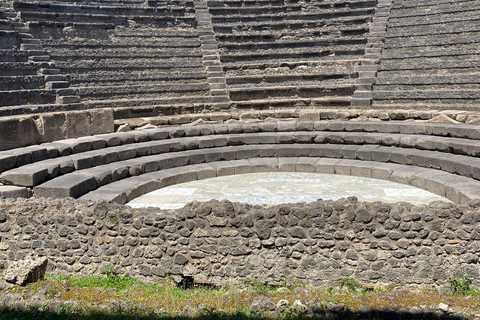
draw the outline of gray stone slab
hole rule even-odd
[[[250,164],[251,168],[251,172],[274,172],[278,171],[278,162],[276,158],[253,158],[248,160]]]
[[[25,166],[15,169],[7,171],[0,175],[0,180],[3,184],[14,185],[18,186],[31,187],[35,186],[44,181],[47,177],[49,172],[47,168],[40,168],[40,169],[35,166],[29,165],[30,166]]]
[[[31,196],[31,192],[28,188],[24,187],[10,186],[4,186],[0,185],[0,197],[9,198],[27,198]]]
[[[278,159],[278,167],[280,172],[295,172],[296,170],[296,164],[299,158],[294,157],[290,158],[287,158],[281,157],[276,159]]]
[[[35,197],[55,198],[59,198],[72,197],[76,198],[87,193],[88,192],[93,190],[97,187],[95,177],[88,175],[84,175],[75,173],[59,177],[49,181],[41,185],[34,187],[34,193]]]
[[[295,172],[316,172],[316,165],[318,161],[318,158],[300,157],[299,157],[295,164]]]

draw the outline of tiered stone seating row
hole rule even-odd
[[[212,1],[207,1],[225,74],[227,89],[234,106],[238,108],[267,108],[287,106],[310,106],[349,105],[354,86],[359,58],[364,54],[366,38],[376,1],[328,1],[301,3],[297,1]]]
[[[316,159],[304,160],[314,165],[321,158],[347,159],[356,161],[338,163],[343,168],[349,164],[366,169],[361,172],[369,177],[376,166],[382,167],[383,178],[415,185],[449,198],[459,203],[475,205],[480,195],[480,140],[480,130],[475,126],[463,126],[417,123],[379,123],[336,121],[283,121],[246,124],[230,124],[159,128],[141,131],[94,136],[57,142],[21,149],[15,153],[7,152],[0,153],[0,181],[8,185],[14,185],[27,192],[32,188],[35,196],[56,197],[83,197],[94,199],[125,200],[125,188],[147,190],[145,184],[158,187],[160,177],[169,177],[169,183],[184,181],[184,176],[200,178],[197,168],[205,169],[205,163],[249,159],[247,167],[259,160],[262,168],[266,164],[257,158],[311,157]],[[208,176],[214,173],[208,165]],[[199,167],[184,167],[192,165],[203,165]],[[121,195],[111,190],[117,188]],[[233,166],[229,163],[216,165]],[[236,163],[245,167],[245,162]],[[172,180],[171,175],[180,177]]]
[[[392,5],[384,47],[372,96],[374,107],[400,107],[409,108],[433,106],[437,108],[452,109],[477,109],[480,105],[480,92],[479,54],[480,30],[479,24],[480,14],[480,1],[474,0],[455,2],[455,6],[449,1],[428,1],[396,0]]]
[[[47,53],[43,49],[38,39],[34,39],[29,30],[18,18],[17,12],[13,8],[11,2],[0,2],[0,109],[4,106],[24,104],[31,104],[56,103],[56,92],[52,90],[60,86],[68,86],[65,76],[59,74]]]
[[[143,3],[114,1],[110,3],[89,2],[80,6],[76,3],[50,1],[46,4],[35,1],[15,1],[14,6],[24,21],[28,22],[31,31],[56,62],[57,68],[70,76],[71,85],[68,89],[59,90],[59,94],[79,96],[85,108],[94,108],[106,103],[129,107],[137,105],[153,105],[165,103],[173,104],[182,102],[208,103],[210,99],[200,50],[200,43],[192,1],[175,1],[151,4]]]

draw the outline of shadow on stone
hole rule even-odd
[[[37,309],[33,309],[29,311],[16,311],[8,308],[0,309],[0,319],[16,319],[20,320],[35,319],[44,320],[42,319],[54,320],[58,319],[67,320],[131,320],[154,320],[158,319],[167,320],[178,320],[182,319],[189,320],[256,320],[277,319],[292,320],[296,319],[341,320],[371,320],[375,319],[380,320],[411,320],[416,319],[449,320],[454,320],[467,319],[467,317],[427,312],[428,313],[417,313],[403,312],[374,310],[363,312],[358,312],[344,311],[336,313],[324,312],[317,314],[305,315],[307,314],[295,314],[281,317],[277,316],[255,315],[240,313],[229,315],[224,314],[215,310],[206,310],[203,315],[193,317],[178,315],[180,316],[170,316],[158,314],[138,314],[98,312],[93,311],[87,315],[76,314],[72,312],[67,308],[60,307],[58,311],[53,312],[41,311]]]

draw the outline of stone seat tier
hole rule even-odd
[[[386,50],[394,48],[426,47],[435,46],[449,46],[471,44],[480,42],[480,32],[470,32],[459,35],[453,35],[449,37],[445,36],[444,34],[436,35],[421,36],[402,38],[391,38],[386,40],[384,45],[384,49]]]
[[[34,104],[30,102],[26,102],[23,106],[22,104],[16,105],[0,106],[0,117],[16,116],[23,115],[29,115],[42,113],[57,112],[70,111],[81,110],[85,110],[86,106],[81,103],[69,103],[61,104],[57,103],[41,104]]]
[[[0,152],[0,172],[50,158],[80,153],[104,148],[143,142],[177,138],[182,137],[195,137],[203,135],[220,134],[232,134],[262,132],[308,131],[347,132],[366,132],[388,134],[415,135],[458,139],[453,142],[453,150],[457,144],[462,145],[460,139],[464,139],[468,143],[480,139],[480,130],[478,126],[469,125],[422,123],[388,122],[355,122],[332,120],[330,121],[295,121],[269,122],[242,124],[223,124],[177,127],[167,127],[140,131],[122,132],[71,139]],[[460,154],[471,154],[465,151],[453,151]],[[429,149],[419,145],[415,148]]]
[[[455,71],[456,70],[470,70],[474,72],[480,67],[480,57],[464,57],[460,60],[454,57],[449,56],[441,58],[437,56],[424,58],[413,57],[408,58],[404,61],[397,59],[382,59],[382,60],[379,66],[379,72],[390,72],[388,71],[398,72],[407,71],[411,73],[415,70],[421,69],[423,73],[428,70],[439,70],[439,72],[443,73],[449,70]]]
[[[199,33],[197,29],[189,28],[159,28],[151,29],[147,28],[145,29],[139,28],[135,28],[119,29],[115,30],[115,37],[144,38],[150,38],[154,37],[167,38],[180,38],[184,39],[193,38],[199,38]]]
[[[16,31],[10,30],[0,30],[0,49],[9,49],[18,48],[21,42],[20,34]]]
[[[285,72],[282,70],[277,73],[273,73],[265,72],[260,75],[256,75],[256,72],[239,75],[229,75],[227,78],[227,84],[259,83],[264,82],[268,82],[272,83],[286,81],[294,81],[298,80],[313,81],[318,81],[331,80],[356,77],[356,73],[336,72],[326,73],[303,73],[292,71],[294,72]]]
[[[185,59],[172,57],[171,59],[150,59],[139,59],[136,61],[128,61],[128,59],[112,59],[97,61],[85,60],[60,61],[56,64],[58,68],[68,70],[71,72],[79,73],[88,72],[96,70],[113,71],[119,72],[123,70],[133,72],[133,71],[152,70],[158,70],[158,72],[175,70],[180,71],[197,71],[201,66],[201,61],[198,59],[193,59],[187,58]]]
[[[469,179],[472,175],[472,169],[477,167],[474,158],[467,162],[455,162],[461,158],[469,158],[462,156],[442,156],[440,152],[435,152],[396,148],[373,145],[366,146],[350,145],[339,147],[338,145],[300,144],[275,145],[269,144],[257,145],[253,144],[244,146],[216,147],[208,150],[197,149],[149,156],[97,166],[93,168],[80,170],[54,179],[34,187],[34,196],[39,197],[78,197],[97,188],[115,181],[121,180],[129,176],[135,176],[150,172],[218,161],[242,160],[254,158],[271,157],[303,157],[343,159],[380,162],[398,164],[403,166],[402,175],[407,182],[412,173],[425,172],[421,169],[416,168],[439,169],[448,173],[457,173],[449,176],[457,183],[459,188],[471,192],[476,191],[477,198],[480,189],[478,180]],[[458,174],[464,179],[455,180]],[[210,141],[210,145],[214,145],[217,141]],[[426,176],[432,176],[432,172]],[[468,199],[469,202],[474,199]]]
[[[348,28],[348,26],[359,26],[370,23],[371,15],[358,15],[360,16],[346,17],[338,17],[334,19],[310,20],[312,21],[298,20],[293,20],[288,17],[280,21],[260,21],[250,22],[246,25],[240,21],[216,22],[213,26],[215,32],[221,34],[227,34],[244,30],[255,32],[268,31],[266,30],[280,31],[307,30],[320,28],[330,30],[338,28],[337,30],[343,30],[340,28]]]
[[[367,15],[373,15],[374,9],[370,8],[371,9],[344,9],[332,10],[324,9],[312,10],[311,12],[293,13],[264,14],[248,15],[234,15],[216,16],[212,16],[212,24],[227,22],[246,22],[269,21],[281,21],[285,19],[304,21],[328,19],[333,19],[341,17],[347,17]]]
[[[102,98],[123,97],[134,96],[137,94],[150,94],[159,96],[163,95],[186,95],[190,93],[208,92],[208,85],[204,83],[200,84],[192,83],[187,84],[181,83],[165,84],[157,83],[159,84],[143,85],[113,86],[83,87],[71,87],[68,92],[73,91],[75,95],[79,95],[83,98],[96,99]]]
[[[253,51],[258,50],[271,50],[289,48],[293,48],[297,49],[307,47],[313,48],[316,47],[326,47],[338,45],[342,46],[349,45],[364,45],[368,41],[363,37],[320,37],[320,38],[309,40],[298,39],[298,40],[265,41],[257,42],[222,42],[218,44],[219,49],[225,49],[230,51],[243,50],[249,50]]]
[[[123,38],[113,40],[109,39],[84,39],[57,39],[53,40],[49,39],[42,39],[42,44],[49,47],[56,48],[67,48],[72,50],[80,48],[99,49],[130,49],[138,47],[147,48],[195,48],[200,47],[201,43],[198,39],[194,39],[172,40],[171,39],[167,41],[163,39],[137,39]]]
[[[232,101],[230,104],[231,107],[239,110],[270,110],[288,108],[310,109],[313,108],[336,107],[349,107],[351,104],[351,96],[328,96],[326,97],[322,97],[302,98],[298,97],[278,98],[272,98],[252,100],[242,101]]]
[[[25,62],[0,62],[0,74],[3,76],[21,76],[36,75],[41,68],[49,68],[51,64],[47,63]]]
[[[382,53],[382,58],[389,60],[397,60],[400,65],[402,59],[415,59],[420,60],[424,58],[432,60],[436,57],[443,58],[441,59],[449,58],[453,59],[461,55],[462,59],[457,62],[461,63],[463,59],[473,59],[478,58],[480,51],[476,44],[467,44],[463,45],[457,45],[451,48],[433,47],[426,47],[410,48],[407,50],[403,50],[400,48],[396,48],[393,50],[387,50]],[[427,59],[426,63],[433,63],[436,61],[428,61]],[[408,66],[408,60],[404,65]],[[436,63],[439,65],[442,63],[437,61]]]
[[[203,55],[201,53],[190,48],[180,49],[182,48],[158,48],[154,49],[150,48],[144,48],[141,52],[136,52],[127,48],[124,50],[117,48],[90,48],[86,47],[82,48],[75,48],[75,50],[71,50],[68,48],[61,48],[49,47],[49,52],[52,58],[56,60],[66,60],[70,59],[74,60],[85,59],[113,59],[126,58],[134,60],[135,59],[145,59],[147,58],[155,61],[155,59],[182,58],[196,58],[200,59]]]
[[[108,99],[96,100],[87,100],[88,104],[91,108],[112,108],[113,105],[116,108],[121,108],[136,109],[144,107],[153,108],[157,105],[170,105],[173,109],[180,108],[176,105],[190,104],[195,107],[197,105],[211,104],[213,100],[211,96],[201,92],[197,92],[197,96],[193,93],[188,95],[184,94],[179,94],[175,96],[166,96],[160,97],[157,95],[149,95],[151,96],[143,95],[141,97],[129,98]],[[192,108],[192,111],[197,110],[196,108]],[[202,111],[202,107],[197,109]]]
[[[413,36],[439,35],[442,34],[451,35],[456,34],[460,34],[468,32],[476,32],[480,31],[480,18],[475,20],[471,20],[466,23],[465,21],[459,21],[449,22],[438,24],[433,24],[427,27],[423,28],[418,28],[415,26],[411,26],[391,28],[386,36],[387,39],[402,37]]]
[[[273,0],[265,1],[255,1],[251,0],[243,1],[224,1],[210,0],[206,2],[212,14],[231,12],[225,10],[238,10],[233,12],[247,12],[248,14],[250,8],[275,7],[294,8],[298,7],[305,8],[304,4],[297,1],[277,1]],[[372,7],[376,6],[377,2],[368,0],[369,1],[325,1],[309,3],[309,8],[359,8]]]
[[[98,14],[68,13],[41,12],[33,11],[20,11],[20,17],[26,21],[51,21],[53,20],[73,22],[97,22],[121,24],[126,24],[127,20],[132,20],[140,22],[154,22],[160,25],[166,26],[171,25],[180,24],[192,26],[196,26],[196,19],[193,17],[188,17],[180,15],[176,16],[146,15],[120,15]]]
[[[354,85],[347,85],[339,84],[341,85],[324,86],[316,85],[306,86],[275,86],[263,87],[235,88],[229,88],[228,91],[230,98],[234,101],[242,101],[264,99],[270,98],[295,97],[304,98],[313,97],[317,97],[351,95],[354,90]]]
[[[98,201],[102,200],[111,201],[123,204],[149,192],[171,185],[221,176],[259,172],[304,172],[349,175],[385,180],[412,185],[445,197],[460,204],[474,205],[478,202],[480,185],[477,181],[436,170],[417,167],[413,168],[391,163],[342,159],[295,157],[280,157],[276,158],[255,158],[236,160],[215,161],[203,164],[197,164],[147,173],[137,176],[131,177],[102,186],[83,195],[80,199]],[[93,185],[93,181],[89,184],[77,184],[76,188],[69,188],[67,184],[61,191],[65,194],[86,190]],[[47,195],[55,195],[55,190],[46,190]]]
[[[360,45],[342,46],[334,46],[319,48],[302,48],[302,50],[293,50],[290,48],[271,50],[243,51],[232,52],[226,51],[220,53],[220,58],[222,62],[258,61],[282,59],[291,59],[295,58],[299,60],[305,60],[309,58],[316,58],[315,61],[321,60],[322,57],[331,57],[334,61],[336,56],[341,57],[338,59],[343,59],[349,56],[356,56],[363,55],[365,51],[365,45]]]
[[[155,7],[159,5],[161,6],[168,5],[174,5],[188,7],[194,7],[194,2],[190,0],[167,0],[169,1],[163,0],[148,0],[146,1],[147,2],[143,1],[144,5],[145,3],[149,5],[147,6]]]
[[[480,99],[480,92],[477,90],[429,90],[415,90],[393,91],[380,91],[375,90],[373,93],[373,98],[381,100],[444,100],[469,100],[476,101]]]
[[[454,7],[450,4],[452,3],[436,4],[428,7],[427,9],[424,5],[420,11],[418,7],[414,7],[392,8],[390,14],[390,18],[402,18],[423,17],[434,16],[438,15],[461,14],[468,14],[468,12],[477,12],[480,8],[480,2],[476,1],[470,1],[466,2],[456,2]]]
[[[363,35],[368,33],[368,25],[364,24],[359,25],[348,26],[339,26],[331,27],[333,26],[314,28],[309,28],[308,32],[304,29],[298,29],[292,30],[282,29],[281,32],[272,32],[272,30],[262,31],[239,31],[232,34],[233,30],[229,32],[221,32],[224,30],[216,30],[216,39],[220,42],[240,42],[244,41],[249,42],[262,42],[275,41],[294,37],[298,38],[305,37],[313,38],[311,37],[336,36],[346,36]]]
[[[166,15],[179,15],[181,16],[189,12],[193,12],[192,10],[188,11],[187,8],[173,5],[160,7],[158,6],[154,8],[144,7],[140,7],[136,5],[126,5],[121,7],[104,5],[100,6],[96,5],[82,4],[82,5],[62,3],[48,2],[48,5],[43,4],[43,2],[35,1],[14,1],[13,5],[16,10],[21,12],[24,11],[34,10],[36,12],[52,12],[60,14],[65,13],[78,13],[124,15],[149,15],[153,14]]]
[[[25,105],[29,104],[33,105],[38,104],[50,104],[55,103],[56,97],[56,90],[44,89],[27,89],[23,90],[18,90],[0,91],[0,106],[6,106]]]
[[[424,89],[429,87],[441,89],[448,85],[449,88],[454,89],[470,89],[477,88],[480,83],[480,73],[458,74],[453,73],[450,75],[428,74],[431,72],[424,72],[427,74],[423,76],[418,76],[414,75],[410,76],[407,75],[401,76],[382,77],[382,75],[376,78],[376,88],[382,90],[390,90],[386,88],[396,87],[410,90],[419,89]]]
[[[426,20],[425,16],[415,17],[407,17],[399,18],[389,17],[389,28],[393,28],[409,26],[428,26],[438,24],[464,21],[466,24],[470,21],[477,21],[480,16],[477,12],[473,11],[468,11],[453,14],[443,14],[430,16]]]
[[[232,89],[232,94],[239,95],[243,89],[249,92],[253,89],[256,89],[252,91],[262,99],[262,92],[259,92],[260,89],[267,90],[264,94],[273,97],[277,94],[273,91],[267,91],[274,87],[276,92],[279,87],[283,87],[295,94],[293,97],[300,95],[307,97],[308,93],[305,87],[319,87],[319,97],[325,96],[324,95],[325,88],[352,86],[355,84],[356,80],[347,75],[338,75],[333,77],[312,75],[304,75],[286,74],[270,75],[266,74],[265,77],[260,78],[256,77],[242,76],[231,77],[226,77],[227,87],[228,90]],[[297,87],[301,87],[299,92],[295,92],[290,89],[292,87]],[[340,91],[339,90],[338,95],[342,96],[345,94]],[[234,79],[234,81],[230,81],[230,79]],[[333,96],[329,94],[328,96]]]
[[[1,19],[0,17],[0,30],[14,30],[15,27],[19,27],[23,25],[22,23],[12,21],[8,19]]]
[[[305,11],[305,6],[301,4],[261,5],[263,6],[239,6],[233,7],[212,5],[212,2],[207,2],[210,14],[214,16],[243,15],[241,16],[257,14],[261,15],[265,14],[288,13],[296,13]],[[310,4],[307,10],[310,11],[315,11],[323,9],[334,9],[347,8],[351,9],[366,8],[371,8],[376,5],[376,1],[346,1],[342,2],[328,3],[322,2]]]
[[[41,89],[45,86],[45,81],[44,76],[32,75],[27,75],[25,76],[0,76],[0,87],[3,90],[14,90],[35,89]]]
[[[224,72],[234,74],[237,72],[240,74],[247,74],[251,69],[252,73],[260,71],[264,72],[273,72],[280,68],[284,72],[290,70],[294,72],[298,70],[306,70],[308,67],[308,71],[317,70],[321,70],[327,73],[335,73],[338,69],[342,72],[351,72],[356,71],[358,63],[358,59],[338,60],[321,60],[317,61],[307,60],[304,61],[295,59],[275,61],[273,61],[244,63],[240,65],[233,63],[223,63]]]
[[[215,7],[233,7],[254,6],[280,6],[285,5],[285,1],[283,0],[242,0],[226,1],[208,0],[206,5],[210,8]]]
[[[394,9],[411,8],[415,8],[433,6],[443,4],[451,4],[450,0],[421,0],[415,1],[410,0],[406,1],[396,2],[392,3],[392,8]],[[456,1],[456,3],[463,3],[470,2],[473,0],[458,0],[460,1]]]
[[[118,162],[120,166],[135,158],[142,162],[151,155],[170,153],[186,150],[257,144],[324,144],[327,149],[355,150],[354,154],[349,154],[348,157],[363,160],[378,152],[376,160],[383,161],[410,164],[414,162],[418,166],[435,168],[480,180],[480,160],[475,157],[480,156],[480,141],[464,139],[419,135],[354,132],[300,131],[285,132],[237,133],[197,136],[192,134],[211,133],[211,127],[206,126],[202,128],[186,128],[193,130],[189,132],[192,136],[181,138],[168,138],[182,133],[185,129],[172,127],[170,132],[166,130],[151,130],[134,134],[126,134],[120,135],[110,134],[81,139],[79,143],[72,148],[71,141],[52,143],[27,148],[22,154],[20,150],[10,154],[5,152],[1,163],[5,169],[20,161],[22,166],[5,172],[0,175],[0,181],[5,184],[30,187],[73,171],[79,171],[93,167]],[[295,123],[278,124],[280,130],[291,127],[295,128]],[[363,151],[371,153],[367,156],[358,154]],[[274,130],[274,124],[266,129]],[[27,165],[28,161],[35,162]]]
[[[72,74],[70,77],[70,86],[73,87],[79,86],[94,85],[102,83],[102,85],[111,85],[115,84],[124,85],[135,84],[141,82],[147,82],[168,83],[174,81],[184,82],[185,84],[199,82],[206,82],[206,78],[205,71],[201,70],[197,72],[182,72],[176,71],[176,73],[166,72],[159,72],[155,70],[149,71],[144,71],[136,70],[135,73],[106,72],[104,71],[91,72],[80,74]]]

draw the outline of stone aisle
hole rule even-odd
[[[352,96],[351,105],[354,107],[369,107],[372,103],[372,88],[375,83],[375,79],[379,66],[379,61],[385,40],[388,21],[392,5],[392,0],[379,0],[378,5],[371,23],[366,45],[365,54],[358,67],[358,76],[356,89]]]
[[[223,66],[220,59],[217,42],[215,38],[211,17],[205,0],[195,0],[194,3],[197,21],[197,27],[199,32],[201,43],[201,48],[203,56],[203,65],[206,67],[207,77],[210,89],[210,93],[213,99],[213,104],[216,109],[228,109],[230,106],[230,98],[226,88],[226,84],[225,75],[223,71]]]

